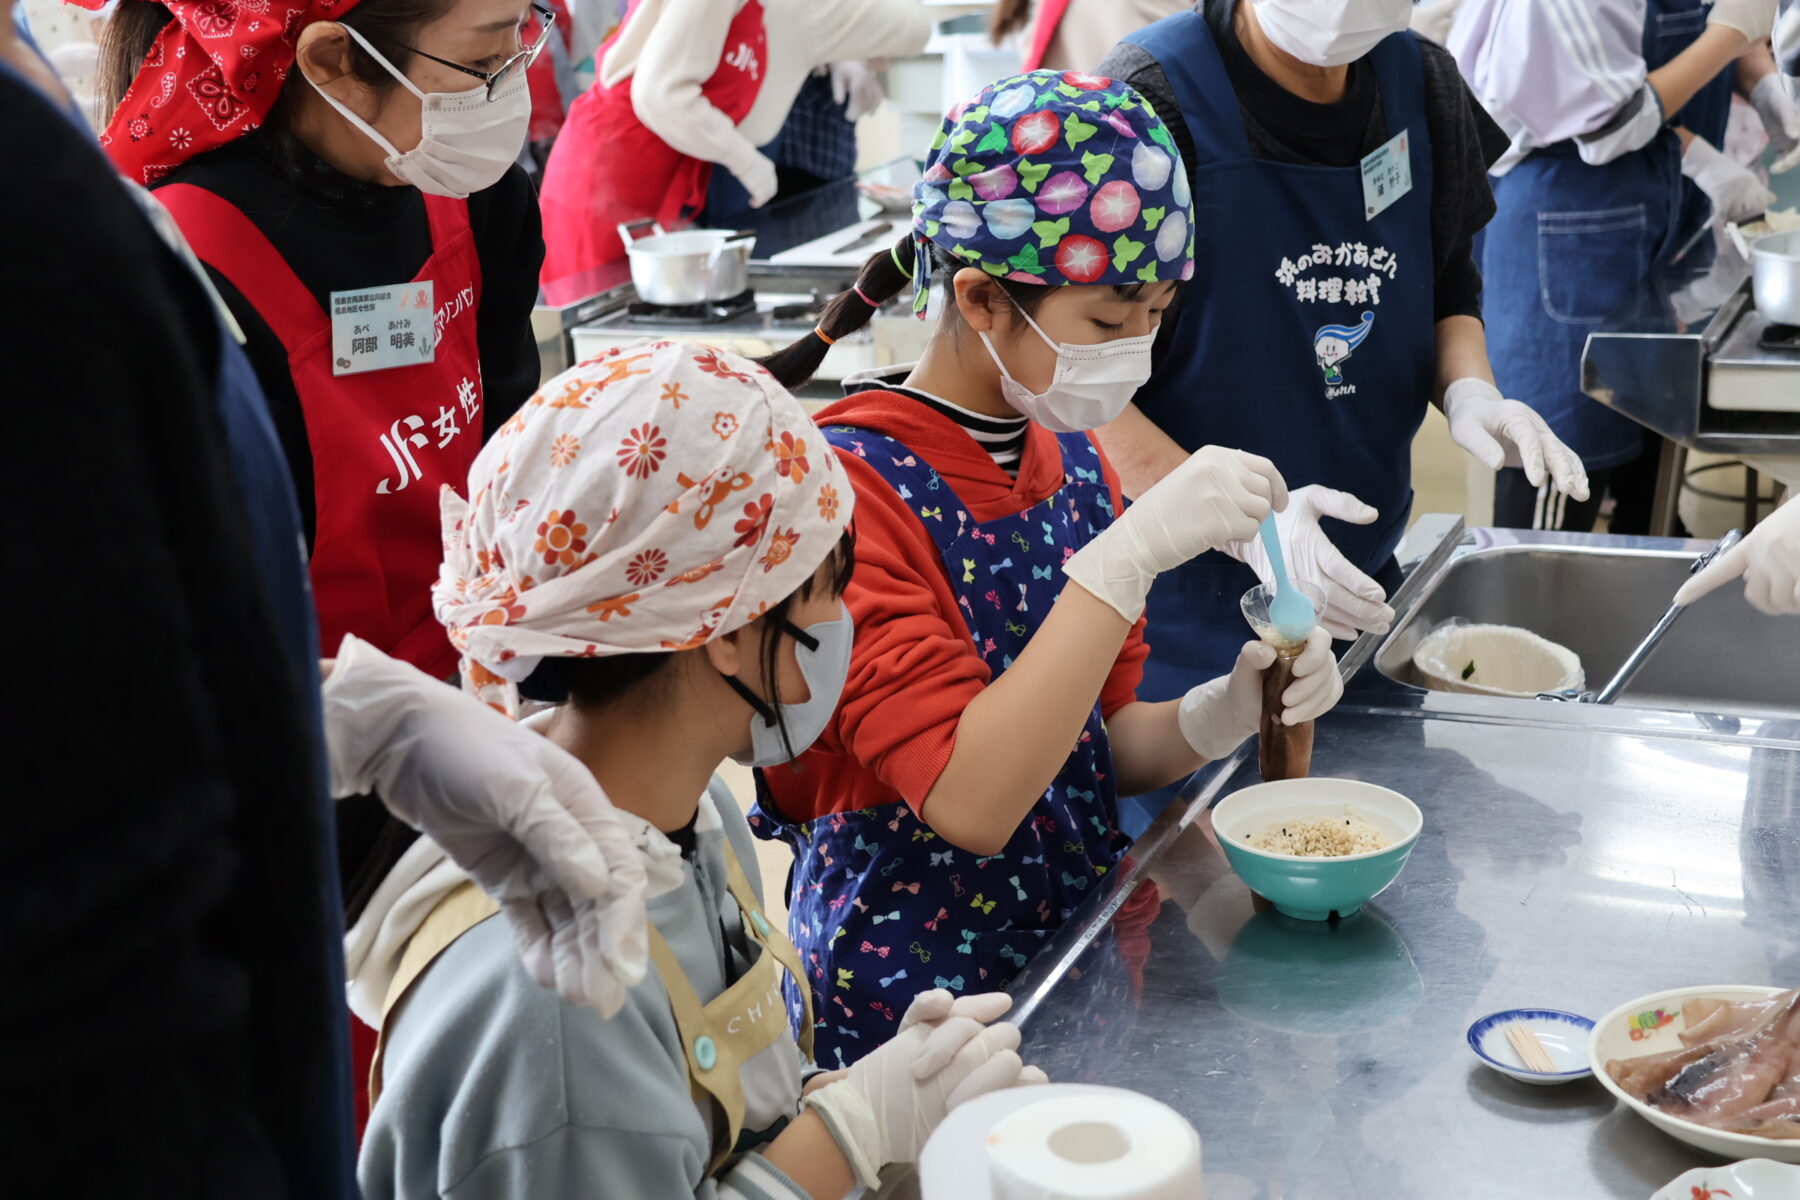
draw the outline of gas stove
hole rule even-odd
[[[751,357],[763,357],[811,334],[828,299],[854,282],[854,274],[833,268],[793,269],[752,263],[751,290],[728,300],[698,305],[660,306],[639,301],[629,287],[621,289],[617,301],[567,330],[573,361],[582,361],[608,349],[650,337],[694,342],[718,347]],[[869,329],[844,337],[831,347],[815,379],[835,393],[835,384],[849,374],[876,366],[875,343]]]

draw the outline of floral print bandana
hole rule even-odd
[[[615,348],[554,378],[499,430],[471,467],[467,502],[446,486],[441,499],[445,557],[434,595],[435,612],[462,653],[465,685],[508,715],[517,715],[517,686],[545,656],[584,657],[690,649],[749,623],[811,579],[849,526],[854,494],[842,467],[798,402],[760,367],[736,355],[691,344],[662,341]]]
[[[948,116],[933,141],[923,178],[914,188],[913,225],[918,247],[916,307],[923,308],[929,291],[927,242],[999,277],[1043,285],[1119,285],[1188,279],[1193,273],[1194,236],[1191,186],[1169,130],[1143,97],[1124,82],[1082,73],[1041,70],[997,81]]]
[[[192,158],[256,129],[272,110],[295,60],[297,37],[304,27],[318,20],[338,20],[354,8],[358,0],[162,0],[174,19],[159,32],[100,140],[120,170],[134,183],[153,184]],[[100,9],[105,0],[68,0],[82,8]]]

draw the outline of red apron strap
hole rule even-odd
[[[171,184],[155,190],[154,196],[172,213],[199,259],[222,274],[254,306],[291,355],[316,336],[328,318],[316,299],[254,223],[231,203],[203,188],[187,184]]]
[[[470,231],[469,207],[467,199],[455,199],[422,192],[428,219],[430,234],[434,251],[444,248],[457,236]]]
[[[446,252],[459,237],[472,237],[468,200],[423,194],[434,256]],[[467,258],[471,283],[478,303],[481,293],[482,278],[479,255],[472,246]],[[436,298],[440,306],[449,298],[441,295]]]
[[[1031,31],[1030,41],[1021,69],[1028,72],[1042,68],[1048,49],[1069,6],[1070,0],[1045,0],[1039,6]],[[1059,67],[1069,67],[1073,64],[1052,64]]]

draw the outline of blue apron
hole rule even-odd
[[[1489,228],[1482,265],[1490,355],[1500,389],[1508,396],[1532,405],[1593,472],[1637,460],[1647,446],[1646,433],[1637,423],[1585,396],[1580,389],[1580,359],[1589,333],[1606,320],[1627,318],[1647,329],[1670,319],[1644,287],[1647,277],[1703,228],[1710,216],[1710,201],[1680,173],[1681,147],[1673,129],[1664,129],[1650,144],[1603,165],[1585,163],[1571,140],[1536,151],[1494,182],[1497,213]],[[1648,68],[1656,70],[1687,48],[1705,28],[1706,0],[1649,0],[1642,50]],[[1715,145],[1722,145],[1729,117],[1734,74],[1728,69],[1702,89],[1676,116],[1678,122]],[[1658,312],[1635,311],[1644,303],[1656,303]]]
[[[1434,274],[1430,220],[1433,173],[1419,49],[1409,32],[1385,39],[1371,54],[1388,133],[1407,135],[1413,189],[1372,219],[1366,218],[1360,169],[1283,164],[1253,158],[1235,93],[1205,19],[1191,10],[1159,22],[1128,37],[1160,63],[1195,143],[1196,265],[1155,373],[1135,399],[1147,416],[1188,451],[1214,443],[1269,457],[1292,488],[1315,483],[1351,492],[1381,511],[1372,527],[1327,522],[1327,533],[1353,563],[1378,578],[1390,562],[1411,510],[1410,447],[1433,393],[1435,361]],[[1240,597],[1258,582],[1251,568],[1213,552],[1159,578],[1148,600],[1150,659],[1139,695],[1146,700],[1173,699],[1204,680],[1229,671],[1249,631],[1239,611]]]
[[[1110,749],[1097,700],[1070,755],[1055,780],[999,855],[976,856],[947,844],[903,802],[792,825],[769,804],[759,803],[751,824],[761,837],[786,837],[797,853],[790,888],[790,928],[815,992],[815,1059],[826,1067],[852,1063],[891,1037],[913,996],[934,987],[969,993],[1005,988],[1124,852],[1128,842],[1119,834]],[[1056,494],[1020,514],[976,525],[951,487],[904,445],[887,437],[841,426],[824,430],[838,452],[863,457],[914,509],[937,545],[978,652],[996,679],[1009,667],[1061,593],[1063,562],[1115,518],[1096,449],[1085,434],[1059,436],[1066,483]],[[801,1020],[798,997],[789,986],[790,1019]]]

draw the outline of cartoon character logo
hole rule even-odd
[[[1323,372],[1326,384],[1334,386],[1343,382],[1340,364],[1349,358],[1368,336],[1374,319],[1374,313],[1365,311],[1357,326],[1327,325],[1320,328],[1315,335],[1314,345],[1316,358]]]

